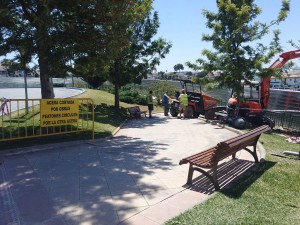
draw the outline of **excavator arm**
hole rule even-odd
[[[278,59],[268,68],[275,68],[279,69],[283,67],[289,60],[294,59],[300,57],[300,49],[298,49],[298,50],[286,52],[281,54],[279,59]],[[270,83],[271,77],[261,78],[261,100],[262,108],[267,108],[268,106],[269,97],[270,93]]]

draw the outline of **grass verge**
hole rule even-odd
[[[299,224],[300,218],[300,194],[299,190],[300,184],[300,160],[295,156],[287,156],[282,154],[283,150],[299,151],[299,144],[292,144],[285,141],[286,137],[276,134],[268,133],[261,136],[260,140],[267,152],[266,161],[260,167],[258,171],[246,177],[244,177],[229,189],[223,190],[217,193],[202,204],[197,205],[192,209],[167,222],[166,225],[227,224]]]

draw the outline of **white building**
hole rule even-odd
[[[5,68],[7,67],[5,67],[0,64],[0,76],[5,76],[5,77],[9,76],[8,70]]]
[[[298,74],[290,74],[285,78],[284,79],[284,83],[289,87],[295,88],[299,88],[300,86],[300,73]]]
[[[296,68],[292,70],[287,73],[284,73],[281,79],[275,77],[271,77],[270,84],[271,84],[271,88],[299,88],[300,86],[300,70]]]
[[[24,77],[25,73],[25,71],[21,70],[18,70],[14,71],[14,76],[17,77]]]
[[[280,88],[283,84],[282,80],[278,78],[274,77],[271,77],[270,82],[270,87],[273,88]]]

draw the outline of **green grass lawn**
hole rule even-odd
[[[220,191],[206,201],[202,204],[196,206],[192,209],[171,220],[166,223],[168,225],[225,224],[276,224],[280,225],[285,224],[289,225],[294,224],[296,225],[300,224],[300,160],[295,156],[287,156],[282,154],[283,150],[300,151],[300,145],[288,143],[286,137],[276,134],[263,134],[260,139],[267,152],[266,162],[261,165],[259,170],[251,175],[243,178],[229,189]]]
[[[75,97],[76,98],[91,98],[94,102],[95,106],[94,113],[94,124],[95,138],[101,138],[106,137],[112,134],[128,117],[127,107],[132,106],[131,104],[120,102],[120,110],[116,110],[114,107],[114,95],[111,94],[104,91],[88,89],[86,89],[86,92]],[[0,151],[3,150],[32,146],[36,145],[53,143],[70,141],[79,140],[86,140],[91,139],[91,132],[80,132],[76,133],[64,134],[44,137],[40,137],[17,140],[7,141],[0,142]],[[8,126],[13,128],[15,131],[20,126],[24,134],[22,127],[26,123],[26,127],[32,126],[34,120],[35,129],[39,129],[39,122],[40,116],[39,111],[39,107],[36,107],[37,111],[29,110],[31,112],[27,115],[23,112],[19,112],[21,124],[17,122],[13,123],[8,123]],[[162,107],[154,107],[154,113],[162,112]],[[143,110],[147,110],[147,106],[139,106]],[[32,132],[32,127],[26,132]],[[13,116],[18,116],[15,112]],[[5,120],[9,119],[6,115]]]

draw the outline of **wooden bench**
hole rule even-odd
[[[188,186],[192,184],[192,179],[194,170],[202,173],[210,179],[214,186],[216,191],[220,189],[220,187],[217,178],[218,163],[227,157],[232,156],[235,160],[236,153],[241,150],[245,150],[250,153],[253,157],[256,163],[259,163],[256,150],[256,146],[259,138],[261,134],[271,129],[268,125],[264,125],[259,127],[248,132],[227,140],[226,141],[222,141],[215,146],[211,148],[201,152],[180,160],[179,165],[190,163],[187,182]],[[212,169],[212,175],[207,171],[203,169]],[[249,150],[248,146],[252,146],[253,150]]]
[[[147,111],[141,111],[139,107],[140,106],[134,106],[132,107],[127,108],[130,115],[130,118],[140,118],[143,113],[146,118],[146,115]]]

